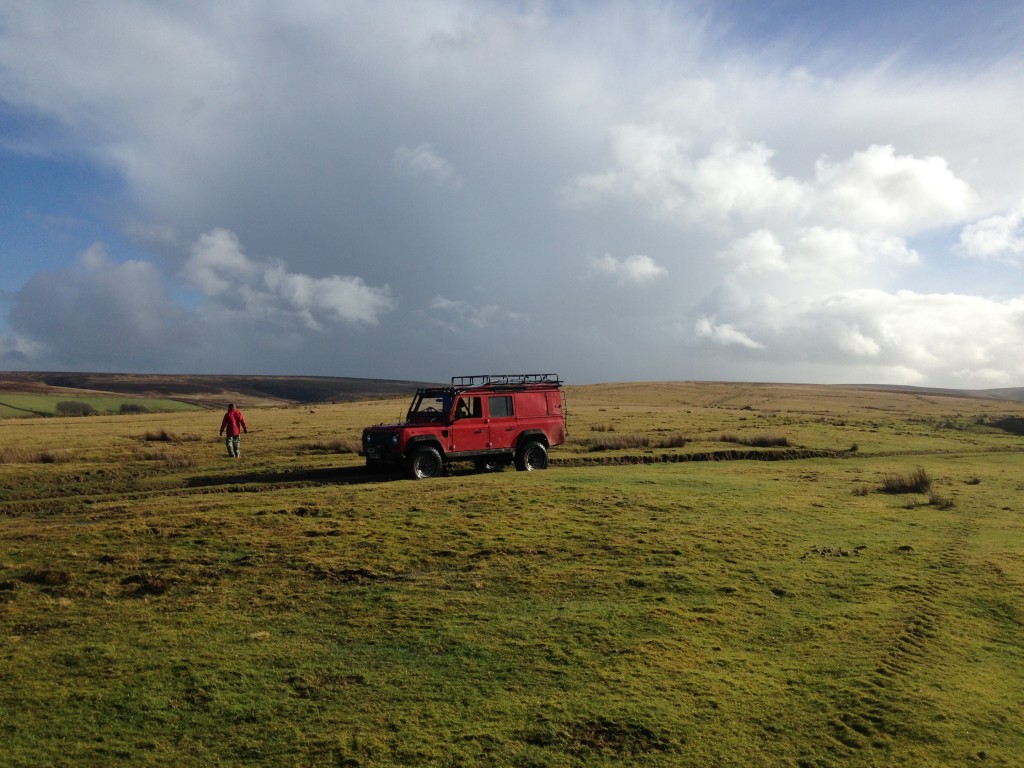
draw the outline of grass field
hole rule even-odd
[[[0,419],[16,417],[49,416],[58,415],[58,406],[62,403],[75,403],[91,409],[100,414],[109,414],[118,413],[125,409],[166,412],[171,411],[196,411],[201,409],[197,406],[170,399],[104,395],[82,395],[23,393],[0,391]]]
[[[546,472],[478,474],[456,465],[448,477],[421,482],[366,475],[353,450],[362,425],[396,419],[405,400],[245,410],[250,426],[239,461],[229,459],[217,437],[220,414],[207,412],[4,420],[0,427],[0,763],[6,766],[818,766],[1017,766],[1024,755],[1024,513],[1021,438],[991,426],[1002,417],[1024,415],[1022,404],[821,387],[654,383],[568,388],[571,435]],[[917,473],[929,480],[918,492],[884,493],[887,480],[911,480]]]

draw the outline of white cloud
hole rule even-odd
[[[505,310],[496,304],[488,304],[481,306],[476,306],[464,301],[450,299],[438,294],[429,302],[429,308],[433,311],[432,320],[452,332],[463,333],[468,330],[479,329],[507,322],[523,322],[526,318],[522,314]]]
[[[964,228],[960,236],[960,245],[964,253],[972,257],[1002,261],[1013,264],[1019,264],[1024,254],[1024,201],[1017,208],[1005,214],[989,217]]]
[[[777,291],[826,291],[829,286],[849,288],[851,282],[875,280],[881,271],[918,264],[920,256],[900,238],[882,234],[857,232],[846,229],[814,226],[796,229],[784,243],[776,233],[761,229],[735,241],[725,250],[718,254],[718,258],[733,267],[732,277],[764,290],[770,287]]]
[[[869,381],[891,380],[897,370],[901,381],[918,383],[939,380],[953,386],[999,386],[1024,375],[1024,363],[1017,352],[1024,343],[1024,297],[1004,301],[954,294],[922,294],[904,290],[891,293],[873,288],[818,296],[783,304],[763,297],[750,297],[719,308],[717,316],[700,318],[695,326],[694,337],[720,344],[736,344],[756,351],[777,364],[811,361],[821,366],[855,367],[875,374]]]
[[[246,256],[236,235],[226,229],[216,229],[201,236],[197,241],[183,269],[183,275],[209,298],[222,302],[225,307],[242,307],[245,312],[256,317],[276,315],[282,318],[295,317],[311,330],[322,331],[322,323],[329,320],[353,323],[377,323],[380,315],[393,309],[395,304],[388,286],[373,289],[357,277],[333,275],[321,278],[289,272],[282,262],[256,261]]]
[[[702,317],[695,323],[695,331],[697,338],[710,340],[718,344],[725,346],[737,345],[751,349],[764,349],[764,345],[754,340],[746,333],[739,330],[730,323],[716,323],[715,317]]]
[[[893,146],[873,145],[844,162],[835,163],[824,157],[818,160],[815,171],[822,212],[831,220],[872,231],[906,234],[959,222],[971,213],[976,197],[971,187],[952,172],[945,159],[933,156],[922,159],[907,155],[896,155]]]
[[[945,160],[934,156],[921,159],[908,155],[896,155],[893,147],[873,145],[838,164],[822,156],[815,162],[813,178],[803,181],[779,174],[772,166],[773,151],[760,142],[718,141],[702,156],[686,137],[657,124],[618,126],[611,131],[614,167],[602,173],[581,175],[565,190],[565,199],[575,206],[592,205],[610,198],[640,202],[651,215],[685,224],[703,223],[714,227],[732,218],[742,222],[777,220],[848,227],[866,231],[907,234],[960,222],[971,214],[977,197],[969,185],[954,174]]]
[[[412,148],[401,146],[395,150],[393,158],[393,166],[399,174],[421,178],[436,186],[459,188],[463,187],[463,182],[451,162],[439,155],[430,143],[424,143]]]
[[[719,224],[733,217],[748,220],[774,212],[796,212],[803,206],[806,190],[793,178],[780,178],[769,165],[773,152],[762,144],[752,142],[718,141],[702,156],[698,156],[690,139],[659,124],[633,125],[615,126],[611,131],[613,168],[603,173],[579,175],[564,191],[564,200],[575,206],[594,204],[606,199],[638,202],[654,217],[684,223],[701,222]]]
[[[8,365],[14,370],[24,369],[31,360],[38,359],[46,353],[46,349],[43,345],[15,334],[0,334],[0,363]]]
[[[600,257],[592,258],[590,262],[592,271],[596,273],[613,277],[620,284],[640,285],[652,282],[668,274],[668,270],[660,266],[650,256],[639,254],[632,255],[620,260],[608,253]]]

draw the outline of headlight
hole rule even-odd
[[[399,437],[397,433],[396,433],[392,435],[392,444],[397,446],[399,441]]]

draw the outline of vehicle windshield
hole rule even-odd
[[[407,417],[409,421],[428,421],[446,418],[455,394],[449,390],[432,389],[418,391],[414,397],[409,409]]]

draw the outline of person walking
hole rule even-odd
[[[243,414],[237,409],[233,403],[229,403],[221,423],[220,434],[225,436],[225,443],[229,456],[238,458],[240,454],[240,432],[247,432],[247,426]]]

